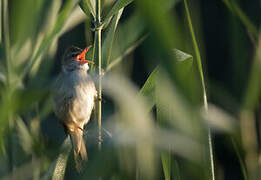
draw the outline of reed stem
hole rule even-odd
[[[102,116],[101,118],[102,112],[102,103],[101,105],[102,99],[102,86],[101,82],[102,76],[102,58],[101,49],[102,51],[101,42],[101,28],[99,28],[96,30],[97,36],[97,51],[98,71],[99,78],[98,79],[98,109],[97,113],[98,127],[98,148],[101,149],[101,141],[102,141],[101,137],[101,132]],[[101,23],[101,0],[97,0],[96,18],[96,25],[98,25],[97,28]]]
[[[204,107],[205,111],[208,112],[208,104],[207,100],[206,89],[205,84],[203,71],[201,58],[199,49],[197,43],[192,23],[188,5],[187,0],[184,0],[185,9],[188,23],[190,32],[191,34],[194,50],[195,52],[197,65],[200,77],[201,84],[202,90],[203,99]],[[211,172],[212,180],[215,180],[215,176],[214,161],[213,151],[212,138],[211,131],[209,127],[208,128],[208,140],[209,152],[211,168]]]

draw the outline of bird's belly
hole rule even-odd
[[[95,90],[94,92],[93,88],[87,86],[85,87],[76,87],[75,95],[75,99],[72,108],[72,112],[74,121],[77,121],[77,123],[81,123],[83,125],[87,123],[88,123],[89,120],[94,106],[94,102]]]

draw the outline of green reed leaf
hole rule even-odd
[[[106,36],[103,43],[102,50],[102,56],[103,62],[106,62],[106,67],[109,64],[111,56],[112,46],[113,48],[114,37],[118,23],[124,9],[123,7],[122,9],[118,11],[118,12],[113,18],[110,24],[110,26],[106,34]]]

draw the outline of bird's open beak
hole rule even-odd
[[[90,60],[86,60],[85,57],[86,54],[92,46],[91,45],[89,46],[82,51],[82,52],[78,54],[76,58],[80,63],[84,64],[85,63],[89,63],[94,64],[94,62]]]

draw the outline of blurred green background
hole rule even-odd
[[[0,0],[0,167],[0,179],[164,179],[168,180],[199,179],[213,179],[210,160],[214,161],[215,180],[261,179],[260,133],[261,39],[259,30],[261,19],[261,2],[257,0],[184,0],[160,0],[156,1],[144,0],[101,0],[101,24],[97,23],[97,0]],[[85,128],[88,132],[85,137],[89,160],[84,166],[84,170],[80,173],[76,172],[70,142],[58,120],[52,110],[52,90],[57,76],[61,69],[61,58],[66,49],[72,45],[82,48],[93,44],[93,50],[87,56],[97,64],[89,72],[97,83],[98,72],[97,49],[102,48],[102,68],[104,72],[102,87],[103,100],[102,105],[102,149],[98,150],[98,134],[95,111],[90,122]],[[101,27],[102,43],[100,48],[97,43],[97,31]],[[213,147],[213,158],[209,155],[209,141]],[[212,136],[209,140],[209,128]]]

